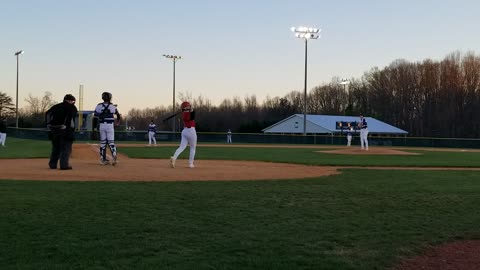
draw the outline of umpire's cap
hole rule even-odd
[[[64,101],[68,101],[66,100],[71,101],[76,101],[75,97],[73,95],[69,94],[67,94],[66,96],[65,94]]]

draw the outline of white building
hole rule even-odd
[[[336,122],[359,122],[360,118],[356,116],[319,115],[310,115],[306,114],[306,133],[313,134],[340,134],[345,132],[346,130],[336,129]],[[265,133],[269,133],[292,134],[299,133],[303,134],[304,116],[303,114],[295,114],[274,124],[262,130]],[[374,135],[407,135],[408,132],[371,117],[365,117],[368,125],[369,134]]]

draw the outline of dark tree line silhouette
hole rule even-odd
[[[463,56],[459,52],[448,55],[443,61],[424,60],[423,62],[413,63],[402,60],[395,61],[382,70],[374,69],[367,73],[353,89],[358,104],[354,104],[355,109],[409,131],[411,136],[456,137],[473,138],[480,134],[479,104],[480,100],[479,86],[480,78],[480,58],[473,53],[468,53]],[[363,103],[359,96],[365,96],[369,99]]]
[[[343,115],[357,115],[363,113],[408,131],[410,136],[476,138],[480,133],[480,58],[470,51],[465,56],[456,51],[438,62],[430,59],[419,62],[411,62],[404,60],[396,60],[383,69],[374,68],[367,72],[360,78],[351,78],[347,88],[340,84],[340,78],[333,78],[330,83],[314,87],[307,95],[307,113],[312,114]],[[282,97],[267,97],[260,105],[255,95],[247,96],[242,100],[238,97],[223,100],[218,106],[213,106],[210,101],[202,97],[193,98],[192,102],[197,112],[198,131],[224,131],[230,129],[235,132],[259,132],[266,127],[296,113],[303,114],[303,91],[293,91]],[[171,113],[171,108],[160,107],[154,109],[132,110],[128,113],[130,123],[138,128],[146,127],[151,118],[165,130],[171,130],[170,123],[161,123],[161,119]]]
[[[307,93],[307,114],[348,115],[356,116],[362,113],[393,125],[408,131],[410,136],[473,138],[480,137],[480,57],[471,52],[464,54],[456,52],[448,55],[441,61],[428,59],[418,62],[411,62],[404,60],[396,60],[382,69],[375,67],[368,71],[360,78],[349,78],[350,83],[346,89],[339,78],[335,77],[329,83],[316,86]],[[230,129],[234,132],[245,132],[256,133],[277,122],[296,113],[303,114],[303,90],[292,91],[281,97],[267,97],[260,103],[255,95],[225,99],[215,107],[210,100],[201,96],[193,98],[180,96],[180,100],[189,99],[197,112],[197,130],[201,132],[225,132]],[[159,130],[170,131],[175,120],[178,131],[181,123],[178,117],[164,123],[161,120],[172,114],[172,107],[161,106],[156,108],[132,109],[127,113],[127,126],[131,126],[138,130],[145,130],[151,120],[158,124]],[[44,114],[38,111],[44,109],[42,105],[51,101],[47,96],[40,100],[30,96],[30,108],[23,108],[20,112],[20,118],[25,127],[36,127],[35,116]],[[0,101],[0,107],[4,115],[9,108],[11,116],[11,100],[4,96]],[[309,75],[315,77],[315,73]],[[177,103],[176,108],[181,106]]]

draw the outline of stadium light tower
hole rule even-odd
[[[291,27],[291,31],[294,32],[296,37],[299,38],[304,39],[305,43],[305,71],[304,78],[305,76],[304,83],[304,128],[303,135],[306,135],[306,124],[307,102],[307,54],[308,40],[313,39],[318,39],[320,36],[319,32],[321,31],[320,29],[316,28],[302,26],[300,27]]]
[[[349,91],[347,92],[347,87],[350,83],[350,82],[347,78],[343,78],[340,83],[341,84],[344,86],[344,92],[346,92],[347,93],[348,105],[349,107],[350,105],[350,95]],[[344,115],[346,115],[346,110],[344,110]]]
[[[178,60],[183,58],[181,56],[173,55],[169,55],[163,54],[163,56],[169,59],[172,59],[173,63],[173,99],[172,110],[172,114],[175,114],[175,65]],[[171,122],[173,122],[173,132],[175,132],[175,119]]]
[[[16,108],[15,112],[16,118],[16,127],[18,130],[18,124],[19,120],[18,113],[18,94],[19,76],[19,55],[25,53],[23,52],[25,51],[21,50],[15,53],[17,66],[16,86]]]

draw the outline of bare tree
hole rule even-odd
[[[36,115],[43,114],[52,106],[56,103],[52,98],[52,93],[47,91],[46,91],[43,97],[35,97],[30,94],[29,95],[25,100],[28,104],[29,105],[25,108],[25,112],[29,115]]]
[[[478,116],[480,115],[480,98],[479,94],[480,86],[480,57],[476,56],[473,52],[469,52],[463,59],[462,64],[462,68],[464,76],[463,79],[463,87],[466,93],[465,100],[464,116],[467,122],[465,125],[465,133],[470,134],[474,137],[478,137],[480,134],[480,120]]]
[[[13,103],[12,102],[12,98],[5,93],[1,92],[0,93],[0,121],[5,118],[8,117],[12,116],[15,112],[15,107]]]

